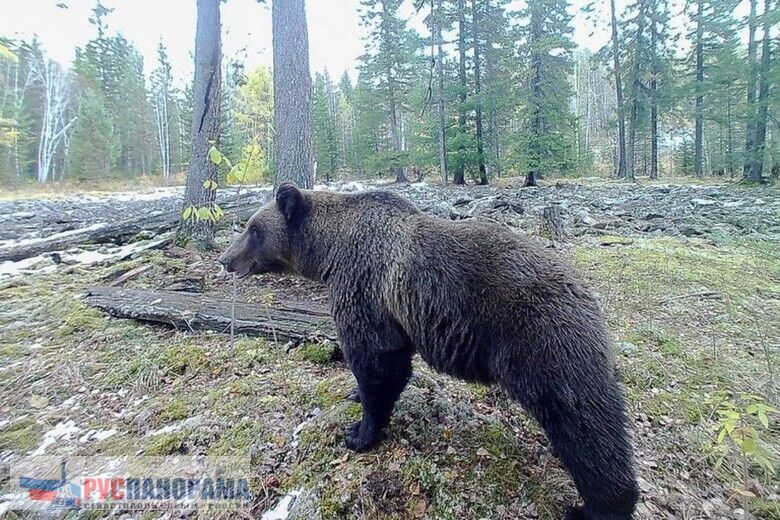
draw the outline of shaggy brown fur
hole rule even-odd
[[[411,374],[411,358],[415,351],[436,370],[470,381],[499,384],[539,421],[571,476],[586,505],[569,511],[567,518],[630,519],[638,495],[621,391],[616,380],[607,331],[596,301],[571,274],[571,269],[553,254],[497,224],[473,220],[453,222],[426,215],[398,195],[382,191],[347,194],[306,191],[286,183],[278,188],[275,200],[259,210],[248,223],[246,229],[219,259],[228,270],[244,275],[265,272],[296,273],[328,285],[334,316],[347,362],[357,379],[364,417],[346,431],[347,446],[362,452],[377,443],[397,400]]]

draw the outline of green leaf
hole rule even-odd
[[[182,217],[185,221],[186,220],[190,219],[193,214],[194,207],[193,206],[189,206],[183,210]]]
[[[769,423],[768,418],[766,414],[763,410],[759,410],[757,415],[760,423],[761,423],[764,428],[768,428],[769,427]]]
[[[223,157],[222,153],[214,146],[210,146],[212,147],[209,150],[209,157],[212,162],[217,165],[220,165],[222,161]]]
[[[202,207],[197,210],[197,219],[200,220],[209,220],[211,217],[211,212],[210,208],[206,207]]]

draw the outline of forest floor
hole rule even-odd
[[[160,455],[173,453],[248,456],[260,482],[252,516],[260,518],[286,495],[295,496],[289,519],[352,518],[555,519],[577,495],[536,423],[498,389],[468,384],[434,373],[417,358],[413,380],[400,399],[385,441],[374,451],[359,455],[345,449],[342,428],[359,417],[360,406],[344,399],[355,382],[343,363],[332,361],[333,345],[303,344],[292,350],[271,340],[239,337],[232,352],[225,334],[188,332],[108,317],[84,304],[81,297],[88,287],[107,283],[135,266],[152,266],[125,285],[140,288],[166,288],[191,279],[208,294],[230,296],[230,282],[216,273],[215,256],[173,246],[111,265],[51,263],[45,259],[0,278],[0,456],[2,481],[14,459],[31,452],[79,455]],[[729,438],[717,442],[721,413],[733,406],[757,433],[759,444],[778,471],[780,415],[772,414],[767,428],[745,411],[756,395],[778,408],[780,311],[780,192],[774,188],[673,185],[642,186],[574,180],[522,191],[508,182],[502,187],[441,188],[421,183],[395,187],[429,212],[451,218],[491,217],[529,235],[538,233],[541,208],[554,203],[562,207],[568,235],[564,242],[542,241],[570,259],[593,287],[605,311],[614,340],[619,371],[628,396],[642,494],[637,519],[780,518],[780,479],[741,451]],[[0,202],[0,241],[39,236],[178,203],[174,193],[152,197],[38,198]],[[261,276],[241,281],[239,299],[269,306],[277,298],[328,301],[322,286],[304,280]],[[219,232],[220,244],[230,241],[230,230]],[[336,187],[346,191],[361,187],[349,182]],[[5,504],[0,483],[0,516]]]

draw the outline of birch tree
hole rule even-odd
[[[37,178],[39,183],[46,183],[53,179],[53,167],[55,156],[64,137],[78,117],[76,115],[66,120],[66,114],[68,107],[68,88],[66,75],[58,64],[44,55],[42,51],[38,50],[33,55],[30,72],[33,76],[33,82],[41,86],[43,94],[43,116],[39,138],[37,154]]]
[[[171,93],[173,79],[170,65],[165,47],[161,40],[158,47],[158,66],[151,74],[152,97],[155,119],[157,144],[160,155],[163,178],[169,179],[171,172],[171,127],[170,105],[172,104]]]

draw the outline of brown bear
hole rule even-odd
[[[436,370],[472,382],[497,383],[537,419],[572,478],[585,504],[566,512],[569,519],[630,519],[638,497],[632,449],[627,431],[624,398],[617,382],[607,329],[596,301],[561,260],[537,244],[495,223],[473,220],[455,222],[427,215],[403,198],[385,190],[349,194],[302,190],[291,184],[280,185],[273,200],[258,210],[219,260],[228,271],[242,276],[270,272],[298,274],[327,285],[344,356],[356,379],[363,411],[362,420],[346,429],[346,444],[352,450],[363,451],[375,446],[410,375],[415,351]]]

